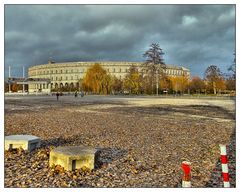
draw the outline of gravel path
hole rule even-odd
[[[41,99],[33,101],[21,99],[18,103],[14,100],[5,100],[5,135],[16,134],[30,134],[35,135],[43,139],[41,148],[30,153],[19,150],[15,151],[5,151],[5,187],[181,187],[181,179],[182,175],[181,162],[186,159],[192,163],[192,187],[222,187],[219,143],[225,143],[229,145],[228,152],[231,188],[236,186],[235,165],[235,119],[234,102],[230,100],[223,101],[195,100],[162,99],[156,100],[143,98],[100,100],[82,100],[71,102],[63,98],[61,103],[54,104],[55,100],[49,99],[49,104]],[[96,147],[101,150],[100,162],[97,169],[92,171],[85,170],[71,171],[65,171],[59,166],[52,168],[48,167],[49,152],[52,148],[62,145],[80,145]]]

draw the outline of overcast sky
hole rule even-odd
[[[232,64],[235,47],[235,5],[5,5],[5,77],[8,76],[8,66],[11,66],[12,76],[22,76],[22,66],[25,66],[26,71],[29,66],[46,63],[51,56],[57,62],[86,61],[145,61],[142,55],[148,48],[151,43],[158,43],[165,53],[164,57],[165,63],[189,68],[192,76],[195,75],[203,76],[205,69],[210,65],[217,65],[223,72],[227,72],[227,68]]]

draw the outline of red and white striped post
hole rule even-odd
[[[228,167],[227,162],[227,158],[226,145],[220,144],[219,147],[220,145],[221,156],[222,172],[224,187],[230,187],[229,178]]]
[[[187,161],[183,161],[182,163],[182,167],[184,172],[182,180],[182,187],[185,188],[190,188],[191,186],[191,171],[190,167],[191,163]]]

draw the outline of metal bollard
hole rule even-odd
[[[225,188],[229,188],[230,187],[229,178],[228,167],[227,162],[227,158],[226,145],[220,144],[219,147],[220,145],[221,156],[222,172],[224,186]]]
[[[183,161],[182,163],[182,167],[184,172],[182,180],[182,187],[185,188],[190,188],[191,186],[191,171],[190,167],[191,163],[187,161]]]

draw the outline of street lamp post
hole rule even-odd
[[[25,74],[24,65],[23,67],[23,88],[22,86],[23,90],[22,91],[24,95],[25,90],[25,86],[24,82]]]
[[[11,85],[10,81],[11,73],[11,67],[9,65],[9,94],[11,91]]]
[[[158,75],[159,73],[158,72],[158,68],[156,71],[156,94],[158,97],[159,84],[158,80],[159,82],[158,78],[159,79]]]

